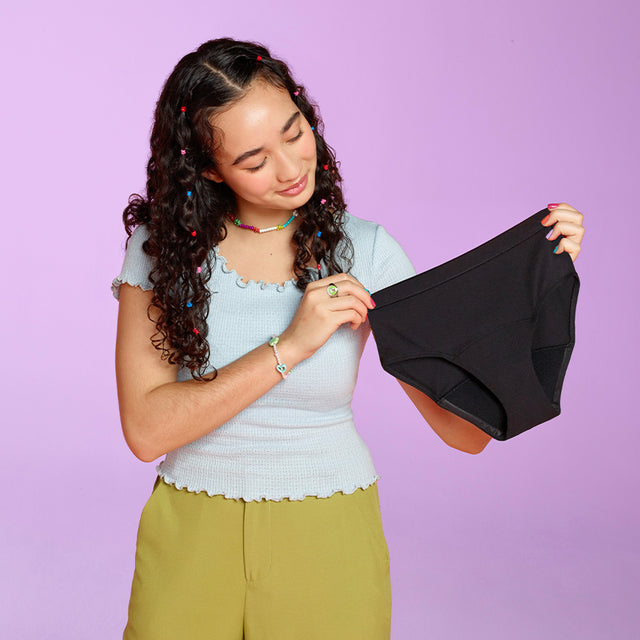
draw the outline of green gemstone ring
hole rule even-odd
[[[338,290],[337,286],[333,283],[330,283],[327,288],[327,292],[330,297],[336,297],[338,294]]]

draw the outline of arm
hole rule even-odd
[[[167,452],[189,443],[214,430],[242,411],[283,379],[275,369],[276,362],[273,350],[266,342],[228,365],[220,368],[215,379],[204,383],[196,380],[177,381],[178,366],[161,360],[160,353],[149,341],[154,332],[157,309],[150,307],[151,321],[147,316],[147,310],[154,293],[124,283],[121,287],[116,346],[116,373],[120,416],[124,437],[131,451],[142,461],[150,462]],[[355,331],[366,319],[367,305],[373,305],[363,287],[350,276],[340,274],[310,283],[289,327],[281,334],[278,349],[282,361],[291,369],[322,346],[339,326],[348,322]],[[330,280],[340,283],[341,296],[330,299],[325,290]]]
[[[150,462],[167,452],[189,443],[223,424],[277,384],[282,378],[275,368],[273,349],[266,343],[219,370],[216,379],[210,382],[200,382],[196,380],[177,381],[178,365],[171,365],[159,358],[160,354],[149,341],[155,330],[155,322],[150,322],[145,313],[154,293],[125,284],[121,286],[116,347],[116,373],[121,422],[125,439],[132,452],[141,460]],[[281,357],[291,369],[297,362],[286,343],[278,346]],[[150,311],[153,318],[158,309],[152,307]]]
[[[437,405],[429,396],[402,381],[398,380],[401,386],[423,417],[441,439],[451,447],[467,453],[476,454],[481,453],[490,440],[490,436],[474,425]]]

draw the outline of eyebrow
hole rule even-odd
[[[260,146],[260,148],[253,149],[245,152],[236,158],[232,164],[234,166],[249,158],[262,152],[264,148]],[[294,114],[292,114],[280,131],[281,134],[285,134],[300,116],[300,111],[296,111]]]

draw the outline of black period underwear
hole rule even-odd
[[[560,414],[561,389],[575,341],[575,312],[580,282],[569,253],[553,254],[556,243],[545,239],[550,229],[540,224],[550,210],[544,209],[481,245],[441,265],[372,294],[376,307],[367,313],[384,370],[426,394],[439,405],[475,425],[497,440],[507,440]]]

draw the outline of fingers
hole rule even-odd
[[[583,239],[585,231],[583,224],[584,217],[582,213],[567,203],[560,203],[556,208],[549,209],[550,213],[544,220],[542,224],[547,227],[553,227],[547,238],[551,241],[561,238],[555,249],[556,254],[567,252],[571,257],[574,262],[581,250],[581,243]]]
[[[558,221],[555,225],[548,237],[549,240],[555,240],[558,236],[563,235],[570,238],[579,243],[581,242],[584,235],[585,229],[580,224],[572,223],[573,222]]]
[[[581,227],[585,216],[579,211],[565,203],[561,203],[555,208],[549,210],[550,212],[543,223],[543,225],[549,227],[559,221],[564,221],[573,222]]]
[[[368,309],[366,305],[361,300],[355,296],[347,295],[332,298],[328,301],[327,306],[330,311],[336,314],[336,318],[343,318],[345,311],[349,312],[349,316],[348,320],[341,320],[340,325],[347,321],[360,324],[366,322]]]
[[[358,299],[369,309],[374,308],[375,304],[370,295],[361,283],[351,275],[342,273],[329,276],[313,282],[308,285],[307,289],[319,295],[323,293],[333,299],[347,296],[352,296]],[[330,296],[326,288],[331,284],[335,285],[338,291],[336,296]]]
[[[338,273],[309,283],[305,293],[307,308],[313,309],[314,315],[325,317],[335,328],[348,322],[353,330],[357,329],[367,321],[368,310],[375,307],[373,300],[362,284],[354,277],[345,273]],[[327,289],[330,285],[336,285],[337,295],[330,295]]]
[[[563,251],[569,254],[571,258],[574,263],[581,249],[581,245],[577,243],[566,237],[561,239],[557,246],[555,251],[556,255],[563,252]]]

